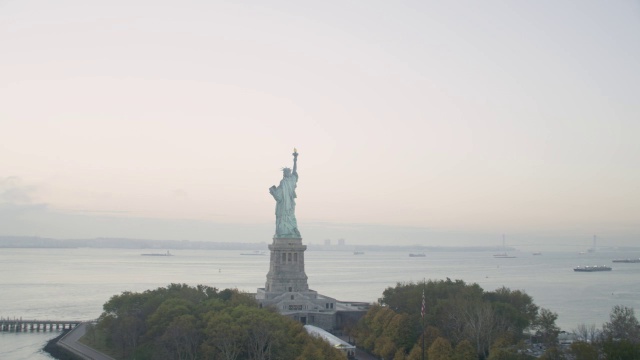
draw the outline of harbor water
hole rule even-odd
[[[489,252],[427,252],[425,257],[409,257],[407,252],[368,252],[358,255],[345,251],[305,251],[305,264],[310,288],[339,300],[375,302],[386,288],[395,286],[399,282],[420,282],[426,280],[459,279],[469,283],[476,283],[486,290],[494,290],[503,286],[524,291],[533,297],[535,303],[558,314],[557,325],[569,332],[579,324],[595,324],[599,327],[609,319],[610,310],[615,305],[624,305],[638,310],[640,303],[640,263],[612,263],[613,258],[640,258],[640,253],[605,251],[582,254],[571,252],[544,253],[540,255],[523,252],[512,252],[513,258],[496,258]],[[126,291],[139,292],[165,286],[171,283],[202,284],[219,288],[234,288],[251,293],[264,285],[269,267],[269,256],[248,256],[232,250],[171,250],[172,256],[140,256],[150,250],[122,249],[80,249],[0,249],[0,317],[9,318],[67,320],[89,320],[99,317],[103,305],[112,296]],[[47,340],[59,334],[55,332],[0,333],[0,359],[51,359],[41,350]],[[603,272],[573,272],[574,266],[609,265],[614,270]]]

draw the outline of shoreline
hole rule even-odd
[[[69,329],[67,330],[63,330],[61,334],[52,339],[48,340],[46,344],[42,349],[43,351],[47,353],[55,359],[60,360],[84,360],[71,353],[63,347],[58,344],[58,341],[68,334],[68,333],[74,329]]]

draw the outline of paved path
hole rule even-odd
[[[77,341],[86,333],[87,323],[81,323],[69,332],[62,338],[58,341],[58,345],[62,346],[62,347],[87,360],[115,360],[115,359]]]

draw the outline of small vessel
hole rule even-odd
[[[411,253],[410,252],[409,257],[424,257],[427,255],[424,253]]]
[[[640,258],[636,259],[616,259],[612,260],[612,262],[617,263],[640,263]]]
[[[534,252],[533,255],[542,255],[542,253],[540,252]]]
[[[493,257],[498,258],[515,258],[515,256],[511,256],[506,252],[505,237],[503,234],[503,245],[502,243],[503,252],[494,254]]]
[[[353,255],[362,255],[365,253],[362,251],[355,251],[354,250]]]
[[[146,253],[140,254],[143,256],[175,256],[169,252],[171,251],[167,251],[166,253]]]
[[[612,269],[611,267],[604,265],[596,265],[594,266],[579,266],[574,268],[573,270],[577,272],[588,272],[607,271],[611,271]]]
[[[266,255],[265,251],[254,251],[250,253],[242,253],[239,255],[243,255],[260,256],[264,256]]]
[[[498,254],[494,254],[493,257],[496,258],[515,258],[515,256],[511,256],[506,253],[500,253]]]

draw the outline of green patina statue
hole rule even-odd
[[[276,201],[276,232],[273,238],[302,238],[297,227],[297,222],[295,216],[295,203],[296,193],[295,191],[298,179],[297,166],[297,159],[298,153],[294,147],[293,158],[293,170],[289,168],[283,168],[283,177],[278,187],[274,186],[270,187],[269,191]]]

